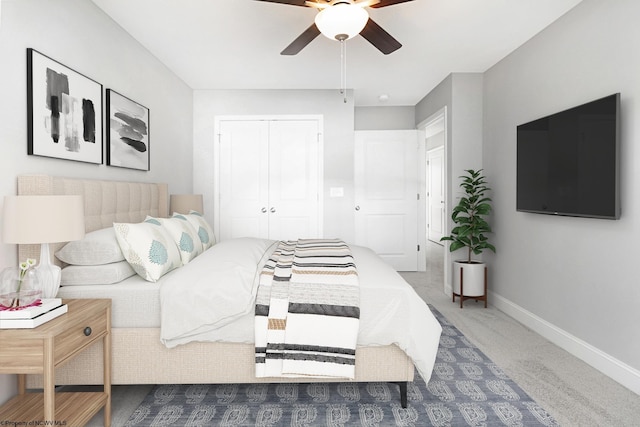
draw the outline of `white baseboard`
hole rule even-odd
[[[491,293],[489,300],[493,306],[512,317],[566,351],[585,362],[640,396],[640,371],[616,359],[603,351],[572,335],[497,294]]]

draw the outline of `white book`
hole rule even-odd
[[[0,329],[23,329],[34,328],[67,312],[68,306],[64,304],[30,319],[0,319]]]
[[[41,299],[41,305],[28,307],[17,310],[4,310],[0,311],[0,320],[7,319],[32,319],[57,307],[62,306],[62,299],[60,298]]]

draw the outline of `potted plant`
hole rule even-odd
[[[486,308],[486,263],[472,259],[472,254],[479,255],[487,248],[495,253],[495,248],[488,240],[486,234],[492,232],[491,228],[485,218],[492,211],[491,200],[486,194],[490,190],[482,173],[482,169],[478,170],[468,169],[465,175],[461,176],[462,180],[460,187],[466,192],[452,212],[451,218],[456,225],[449,236],[442,237],[441,241],[450,241],[450,253],[466,247],[467,255],[466,259],[454,261],[453,278],[453,301],[457,295],[461,297],[461,308],[464,297],[473,297],[477,299],[483,299],[478,297],[484,297]]]

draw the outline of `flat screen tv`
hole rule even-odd
[[[517,211],[547,214],[612,219],[618,219],[620,215],[619,186],[619,124],[620,94],[618,93],[517,126]]]

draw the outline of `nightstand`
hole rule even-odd
[[[12,422],[18,425],[51,425],[83,426],[103,407],[105,426],[109,427],[111,422],[111,299],[78,299],[62,301],[68,305],[68,312],[33,329],[0,329],[0,374],[18,374],[19,394],[0,408],[0,422]],[[55,392],[55,370],[101,338],[103,342],[103,363],[104,387],[102,392]],[[43,393],[27,393],[25,389],[25,374],[43,374]]]

